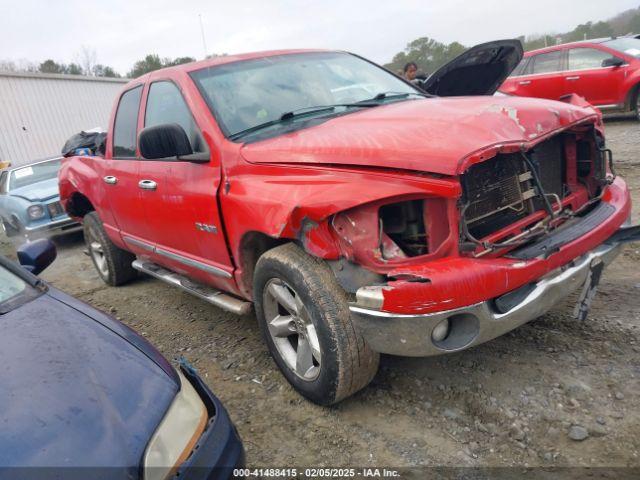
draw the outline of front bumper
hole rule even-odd
[[[195,446],[192,454],[178,469],[174,478],[193,480],[208,479],[224,480],[233,477],[233,469],[245,467],[245,451],[241,440],[227,412],[221,403],[192,368],[183,364],[180,370],[191,383],[202,399],[208,411],[210,419],[206,429]]]
[[[65,217],[60,219],[49,221],[39,223],[35,225],[28,225],[24,227],[25,233],[30,236],[40,233],[55,234],[68,233],[82,229],[82,225],[69,217]]]
[[[604,243],[543,277],[531,285],[523,299],[504,314],[497,312],[493,299],[456,309],[426,314],[396,314],[362,307],[355,304],[350,305],[353,320],[361,334],[373,350],[382,353],[406,356],[431,356],[466,349],[497,337],[516,328],[521,325],[542,315],[586,283],[592,264],[602,261],[605,265],[610,263],[621,250],[621,245]],[[441,341],[434,340],[434,330],[441,322],[449,320],[449,334]]]

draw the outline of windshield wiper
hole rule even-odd
[[[359,104],[367,104],[367,102],[378,102],[383,100],[399,98],[405,98],[411,96],[418,96],[428,98],[430,98],[430,95],[424,93],[414,92],[398,92],[390,91],[388,92],[383,92],[379,93],[370,99],[364,100],[356,103]]]
[[[295,110],[282,113],[279,117],[273,120],[262,123],[228,136],[230,140],[235,140],[241,137],[269,127],[285,123],[296,118],[309,116],[321,113],[326,113],[335,111],[335,109],[340,107],[351,108],[360,108],[373,107],[379,105],[376,103],[365,103],[358,102],[356,103],[350,103],[304,107]]]
[[[379,93],[372,98],[363,100],[357,102],[328,105],[323,105],[304,107],[294,110],[282,113],[279,117],[273,120],[265,122],[235,133],[229,136],[229,139],[233,141],[244,136],[267,128],[287,122],[296,118],[304,117],[317,114],[332,112],[341,107],[348,108],[366,108],[379,106],[383,100],[405,98],[411,96],[417,96],[429,98],[430,95],[417,92],[401,92],[389,91]]]

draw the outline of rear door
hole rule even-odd
[[[141,84],[121,94],[112,128],[113,132],[104,159],[97,159],[94,163],[96,169],[100,169],[99,181],[102,182],[102,188],[97,189],[105,194],[106,202],[99,202],[110,206],[110,212],[98,212],[107,232],[112,236],[117,235],[126,245],[132,251],[140,253],[144,251],[142,240],[145,232],[144,215],[140,202],[140,191],[138,187],[138,174],[140,162],[137,151],[137,130],[139,111],[143,88]]]
[[[581,96],[594,105],[611,105],[616,103],[625,77],[625,66],[613,67],[603,67],[603,61],[615,57],[611,53],[595,48],[581,47],[568,49],[568,70],[565,76],[565,87],[566,93],[575,93]]]
[[[557,100],[564,94],[564,78],[563,74],[564,66],[564,58],[565,52],[562,50],[555,50],[531,56],[522,75],[514,79],[515,85],[515,89],[511,93],[516,95],[552,99]]]
[[[146,216],[146,235],[156,248],[154,257],[158,263],[214,285],[224,286],[218,279],[230,279],[232,270],[217,202],[217,196],[221,175],[219,161],[216,157],[205,163],[195,163],[177,160],[145,160],[141,163],[139,177],[141,204]],[[209,153],[209,147],[204,139],[201,128],[196,122],[181,90],[173,80],[167,78],[152,81],[146,97],[144,119],[144,127],[176,123],[182,127],[189,136],[194,153]]]

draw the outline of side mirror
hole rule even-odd
[[[21,265],[32,274],[37,275],[46,269],[57,258],[57,251],[53,242],[48,239],[40,239],[29,243],[24,244],[18,248],[17,253],[18,260]]]
[[[619,67],[621,66],[625,63],[623,59],[616,57],[611,57],[602,61],[602,67]]]
[[[139,135],[139,148],[142,156],[147,159],[158,159],[176,157],[185,155],[189,155],[193,153],[189,139],[183,128],[177,124],[162,124],[157,126],[147,127],[142,130]]]

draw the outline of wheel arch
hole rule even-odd
[[[79,192],[74,192],[70,197],[65,206],[65,209],[69,215],[75,218],[83,218],[88,213],[96,210],[89,198],[83,194]]]
[[[635,79],[635,83],[633,83],[629,89],[625,99],[625,111],[633,111],[635,108],[637,98],[640,93],[640,78]]]
[[[288,238],[276,238],[259,231],[248,231],[242,237],[239,245],[238,252],[239,257],[237,260],[240,272],[237,278],[238,285],[244,296],[251,299],[253,296],[253,278],[256,264],[261,256],[268,251],[278,246],[293,241]]]

